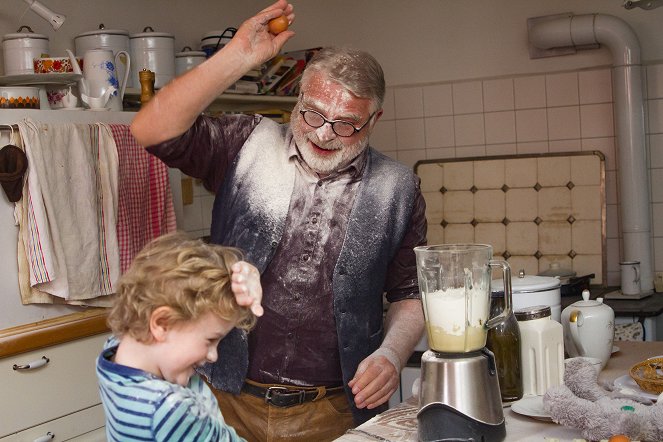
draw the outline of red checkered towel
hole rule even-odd
[[[133,138],[128,125],[116,124],[109,125],[118,150],[119,164],[118,195],[119,193],[117,231],[120,259],[120,269],[122,273],[128,268],[136,254],[151,240],[166,233],[177,230],[167,166],[155,157],[147,153]]]

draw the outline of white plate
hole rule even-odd
[[[546,421],[550,421],[551,419],[550,415],[545,410],[543,404],[543,396],[526,396],[511,405],[511,409],[516,413],[537,419]]]
[[[646,392],[642,390],[629,374],[626,374],[614,380],[614,386],[621,389],[625,388],[633,391],[633,392],[637,397],[646,398],[651,400],[656,401],[658,397],[658,395]]]
[[[50,73],[46,74],[24,74],[18,75],[0,76],[0,85],[21,85],[25,86],[36,85],[70,85],[76,83],[83,75],[71,73]]]
[[[614,345],[613,345],[611,353],[613,354],[620,351],[620,348],[618,346]]]

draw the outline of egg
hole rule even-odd
[[[631,442],[631,439],[628,437],[624,435],[620,434],[616,435],[614,435],[609,438],[608,441],[609,442]]]
[[[268,23],[268,28],[270,33],[276,35],[288,29],[289,24],[286,15],[282,15],[270,20]]]

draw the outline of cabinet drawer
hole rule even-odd
[[[95,362],[109,334],[101,334],[30,352],[11,356],[0,360],[0,383],[3,387],[3,399],[0,403],[0,437],[20,431],[70,414],[99,404],[100,400],[95,370]],[[24,365],[42,360],[42,356],[48,358],[49,362],[40,368],[28,370],[13,370],[14,365]]]
[[[1,438],[0,442],[32,442],[37,439],[46,436],[49,432],[54,437],[48,442],[59,442],[73,440],[84,442],[103,442],[106,440],[105,433],[105,420],[103,406],[100,404],[89,408],[70,414],[49,422],[44,423],[20,432]]]

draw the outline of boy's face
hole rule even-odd
[[[198,320],[175,325],[167,330],[165,338],[161,344],[160,355],[164,355],[156,362],[162,378],[170,382],[184,386],[188,384],[190,378],[195,372],[194,368],[208,362],[213,362],[217,360],[217,346],[220,340],[234,327],[234,323],[220,318],[212,313],[208,313],[198,319]]]

